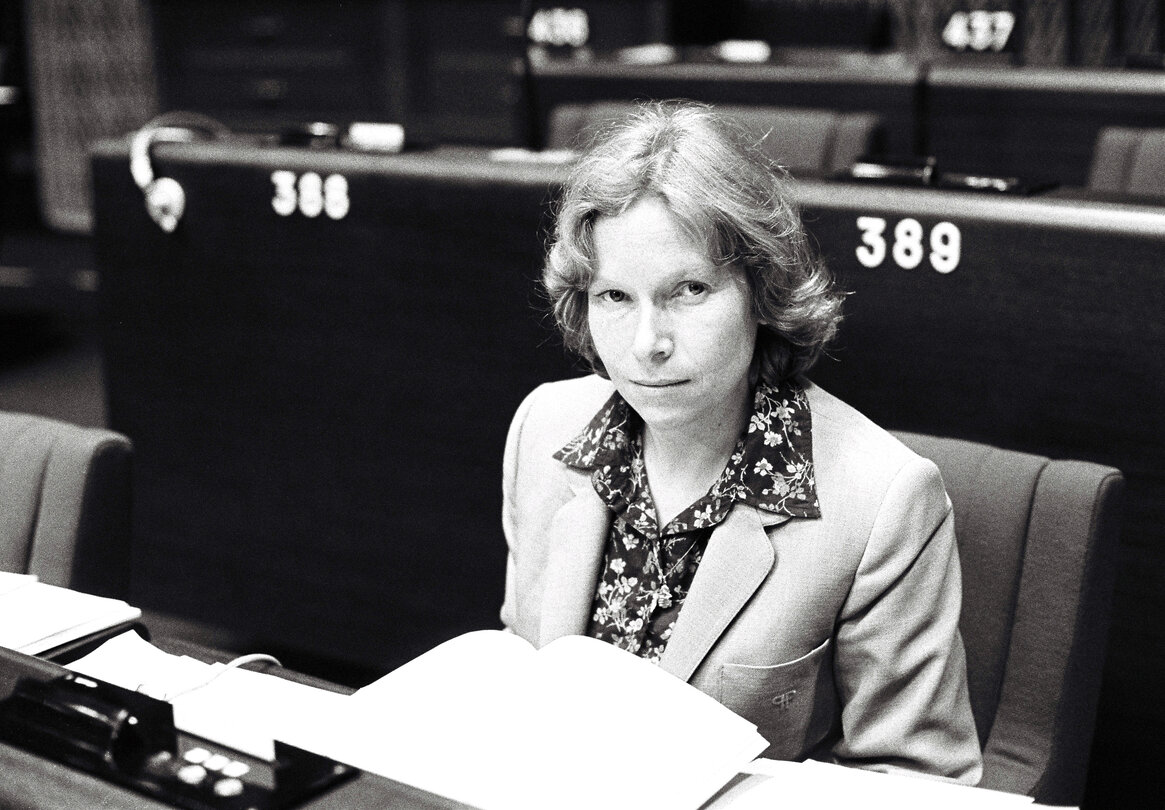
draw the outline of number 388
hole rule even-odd
[[[927,240],[924,228],[918,220],[906,217],[895,224],[889,245],[886,236],[887,221],[879,217],[863,216],[857,218],[857,225],[861,233],[862,244],[856,248],[856,255],[862,266],[875,269],[885,261],[888,253],[895,263],[903,269],[914,269],[927,259],[934,270],[944,274],[952,272],[959,264],[961,252],[961,234],[957,226],[947,221],[937,223],[931,230]]]

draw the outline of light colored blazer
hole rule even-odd
[[[958,631],[961,581],[950,506],[937,469],[846,404],[812,384],[806,384],[812,422],[812,448],[821,518],[792,518],[737,504],[713,533],[659,665],[756,724],[770,744],[764,755],[784,759],[818,758],[882,770],[903,769],[977,783],[982,759],[968,699],[963,645]],[[582,430],[614,390],[607,380],[589,377],[542,385],[526,398],[514,417],[505,451],[503,520],[509,551],[502,619],[506,627],[539,647],[562,635],[586,633],[612,515],[592,487],[588,475],[555,460],[551,455]]]

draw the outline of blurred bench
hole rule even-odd
[[[795,177],[814,178],[827,177],[850,168],[858,157],[883,151],[885,141],[884,127],[878,114],[864,112],[844,112],[821,109],[718,104],[714,107],[742,127],[766,155],[784,167]],[[585,148],[603,128],[634,110],[634,103],[624,101],[561,104],[551,112],[547,142],[547,148]]]
[[[1093,191],[1159,198],[1165,202],[1165,128],[1136,128],[1111,126],[1103,128],[1097,138],[1089,173],[1088,188]]]

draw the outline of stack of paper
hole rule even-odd
[[[0,572],[0,646],[28,654],[37,655],[98,632],[133,622],[140,618],[141,611],[120,600],[96,596],[38,582],[37,576]]]

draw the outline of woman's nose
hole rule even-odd
[[[645,306],[639,314],[634,343],[634,352],[640,361],[653,361],[657,362],[670,356],[674,347],[668,316],[658,308],[653,306]]]

